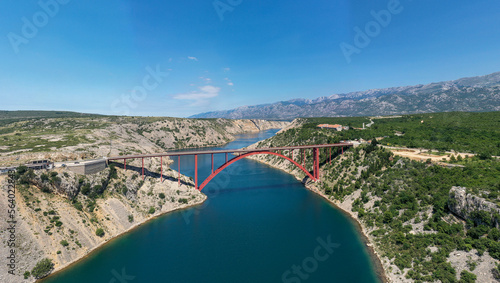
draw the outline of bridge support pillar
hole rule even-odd
[[[199,155],[195,154],[195,187],[198,191],[199,188],[198,187],[198,156]]]
[[[178,157],[178,186],[180,186],[180,180],[181,176],[180,169],[180,162],[181,164],[180,158],[180,154]]]
[[[303,153],[303,157],[302,160],[304,169],[306,165],[305,157],[306,159],[306,153],[304,148]]]
[[[124,170],[126,170],[126,159],[124,159]]]
[[[162,157],[160,157],[161,162],[160,160],[161,165],[160,180],[162,183],[163,172],[162,168],[163,162],[162,161]]]
[[[313,167],[313,175],[315,179],[315,181],[319,181],[320,175],[319,169],[320,161],[320,153],[318,148],[313,148],[313,160],[314,158]]]
[[[142,158],[142,173],[143,181],[145,179],[144,172],[144,158]]]

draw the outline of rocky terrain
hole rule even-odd
[[[471,219],[472,220],[481,221],[476,214],[479,210],[485,212],[490,215],[500,215],[500,207],[493,203],[471,193],[467,193],[467,189],[464,187],[452,187],[450,191],[450,199],[448,203],[449,210],[459,217],[465,220]],[[495,226],[499,228],[498,218],[494,218]]]
[[[500,111],[500,71],[489,75],[421,85],[361,91],[344,94],[336,94],[326,97],[321,97],[313,100],[305,99],[297,99],[269,104],[240,107],[232,110],[201,113],[191,117],[196,118],[220,118],[243,119],[291,119],[299,117],[326,117],[349,116],[370,116],[417,113],[460,111]]]
[[[163,182],[160,181],[160,159],[145,159],[145,180],[141,176],[139,160],[129,160],[126,171],[118,164],[111,163],[105,170],[93,175],[78,175],[64,166],[53,170],[32,171],[26,168],[18,169],[15,176],[16,188],[15,193],[9,192],[9,182],[13,177],[0,174],[0,254],[7,255],[15,252],[15,267],[10,275],[5,259],[0,266],[0,282],[34,282],[33,267],[47,259],[54,263],[51,272],[57,271],[80,259],[113,238],[138,226],[155,216],[175,210],[202,203],[207,197],[195,189],[191,178],[181,175],[180,185],[177,179],[178,173],[168,167],[170,161],[165,158],[163,166]],[[149,117],[109,117],[66,112],[20,111],[1,111],[0,116],[0,166],[17,166],[33,160],[46,159],[57,162],[138,153],[155,153],[175,149],[222,145],[235,139],[235,135],[288,126],[287,122],[271,122],[260,120],[192,119]],[[9,240],[14,237],[15,246],[9,248]],[[15,230],[10,229],[12,224],[9,219],[15,220]]]
[[[54,161],[60,161],[95,158],[128,154],[146,153],[157,153],[173,149],[218,146],[231,141],[239,134],[277,128],[284,128],[289,122],[254,120],[201,119],[127,117],[115,117],[95,116],[79,118],[29,118],[18,121],[0,120],[0,166],[15,165],[21,164],[25,161],[41,159],[50,159]]]
[[[484,246],[478,246],[482,250],[476,249],[476,244],[467,239],[464,243],[473,243],[464,248],[453,248],[433,245],[431,240],[419,249],[423,255],[424,261],[420,258],[412,262],[412,258],[406,258],[412,268],[408,268],[394,254],[400,253],[392,241],[402,234],[387,234],[393,227],[382,224],[391,222],[392,218],[382,220],[381,206],[400,206],[396,216],[413,215],[406,209],[401,209],[400,199],[385,204],[380,196],[375,194],[374,189],[384,187],[384,194],[391,195],[393,199],[398,195],[393,193],[397,191],[404,195],[409,189],[408,185],[411,179],[392,179],[396,172],[407,172],[419,167],[422,163],[394,156],[385,150],[361,146],[356,150],[350,150],[341,155],[335,154],[331,165],[326,162],[321,165],[321,182],[313,182],[298,168],[286,160],[274,156],[264,155],[256,155],[251,158],[292,174],[310,190],[320,195],[349,215],[359,223],[359,228],[376,263],[378,262],[378,271],[389,282],[415,282],[408,274],[414,270],[422,270],[422,267],[415,262],[419,262],[425,266],[439,254],[445,255],[443,265],[434,274],[425,276],[439,276],[447,265],[454,269],[452,276],[456,279],[452,282],[458,281],[468,274],[473,274],[477,281],[459,281],[463,282],[498,282],[494,277],[494,270],[497,270],[498,256],[494,259],[490,251],[494,246],[486,251]],[[450,199],[447,205],[451,213],[442,213],[439,222],[442,227],[456,227],[459,237],[472,236],[462,230],[467,219],[472,219],[474,223],[481,223],[481,217],[489,221],[492,215],[498,215],[499,210],[498,206],[470,193],[466,193],[466,188],[454,187],[450,191]],[[416,203],[407,207],[412,207],[417,214],[407,217],[400,225],[404,228],[407,239],[411,239],[409,245],[421,245],[423,240],[443,237],[443,228],[433,229],[423,220],[435,218],[436,208],[431,205],[422,205],[419,209]],[[254,144],[250,148],[289,145],[297,141],[290,137],[283,139],[278,135],[268,140]],[[286,156],[294,156],[296,161],[300,163],[301,153],[297,149],[293,152],[283,151]],[[306,168],[312,168],[312,157],[310,151],[307,155]],[[389,156],[388,160],[381,164],[380,156]],[[366,179],[368,171],[373,169],[374,175]],[[377,152],[378,157],[368,154],[369,150]],[[423,282],[434,281],[421,276]],[[485,240],[486,236],[481,237],[479,232],[478,238]],[[431,195],[429,199],[437,198],[437,195]],[[480,228],[472,228],[467,224],[468,229],[472,230]],[[323,139],[317,143],[325,143]],[[315,134],[311,139],[318,138]],[[491,238],[493,234],[486,237]]]
[[[0,265],[0,282],[34,282],[34,277],[24,280],[23,273],[32,270],[36,263],[45,258],[51,259],[56,271],[83,257],[111,239],[160,214],[202,203],[206,197],[195,189],[191,179],[183,176],[180,186],[174,177],[176,173],[172,170],[167,170],[164,181],[160,182],[158,175],[148,173],[144,181],[135,170],[108,169],[97,174],[85,176],[75,174],[68,170],[63,169],[47,172],[38,171],[33,173],[26,172],[20,179],[21,184],[16,185],[14,218],[16,222],[15,239],[15,248],[16,260],[15,275],[10,275],[6,264]],[[0,179],[0,204],[1,210],[0,235],[0,254],[5,255],[9,254],[7,243],[11,233],[7,232],[9,215],[7,213],[8,202],[7,187],[7,176],[3,175]],[[97,229],[102,229],[105,235],[98,235]]]

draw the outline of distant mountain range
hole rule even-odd
[[[320,97],[314,100],[306,99],[296,99],[269,104],[240,107],[232,110],[208,112],[191,116],[190,118],[218,118],[241,119],[264,119],[287,120],[299,117],[325,117],[385,115],[419,113],[458,111],[500,111],[500,71],[489,75],[459,79],[452,81],[441,82],[422,85],[388,88],[354,92],[343,94],[336,94],[326,97]]]

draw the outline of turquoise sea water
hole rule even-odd
[[[304,188],[302,184],[290,175],[254,161],[245,159],[234,164],[217,176],[203,191],[209,199],[202,205],[162,216],[147,223],[129,233],[118,238],[71,267],[42,281],[45,282],[188,282],[378,282],[368,254],[352,221],[322,198]],[[256,134],[243,135],[223,148],[240,148],[273,135],[277,131],[267,131]],[[193,177],[194,157],[186,157],[181,160],[181,172]],[[210,172],[210,155],[200,157],[200,180],[204,179]],[[215,158],[216,167],[225,161],[222,155]],[[177,162],[171,167],[177,170]]]

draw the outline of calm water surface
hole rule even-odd
[[[231,166],[216,177],[203,191],[209,198],[203,205],[165,215],[153,220],[111,242],[71,268],[47,278],[43,283],[66,282],[114,282],[118,283],[133,282],[300,282],[378,282],[370,259],[352,222],[344,215],[320,197],[307,190],[293,177],[280,171],[251,160],[241,160]],[[274,135],[276,131],[272,130],[244,136],[222,148],[240,148]],[[181,161],[181,173],[194,177],[194,157],[183,157]],[[210,172],[210,156],[200,156],[200,181],[204,179]],[[216,167],[224,162],[225,157],[221,155],[215,158]],[[177,162],[171,167],[177,170]]]

